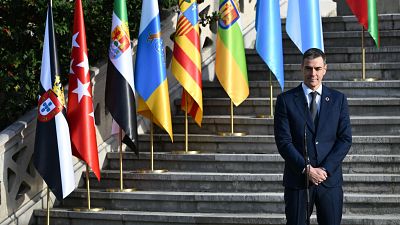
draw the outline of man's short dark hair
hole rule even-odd
[[[303,55],[303,62],[301,63],[304,63],[304,60],[307,59],[314,59],[320,57],[324,58],[323,59],[324,64],[326,64],[326,57],[325,53],[321,50],[317,48],[311,48],[307,50]]]

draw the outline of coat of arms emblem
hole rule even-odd
[[[235,23],[239,18],[239,12],[237,8],[236,2],[233,1],[235,0],[225,0],[220,6],[219,11],[221,15],[220,17],[219,24],[221,28],[226,29],[227,29]]]

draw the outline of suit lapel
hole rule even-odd
[[[319,121],[327,121],[329,116],[329,109],[331,108],[330,105],[333,102],[331,97],[331,93],[329,89],[324,86],[323,87],[322,94],[320,104]],[[317,132],[318,130],[319,132],[322,128],[324,124],[325,123],[318,122]]]
[[[305,97],[304,92],[301,85],[299,85],[296,90],[295,93],[295,97],[294,99],[296,107],[297,105],[298,111],[301,116],[307,123],[307,125],[312,132],[314,133],[314,125],[312,121],[311,115],[307,105],[307,102]]]

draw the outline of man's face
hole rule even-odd
[[[302,66],[302,70],[304,77],[304,84],[306,84],[310,89],[315,90],[320,86],[323,78],[326,72],[327,67],[324,63],[322,56],[317,58],[311,59],[304,59]]]

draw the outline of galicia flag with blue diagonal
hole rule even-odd
[[[40,97],[38,104],[38,114],[34,150],[34,164],[37,170],[44,180],[49,188],[59,201],[70,194],[75,188],[75,182],[71,146],[69,129],[65,114],[65,107],[64,92],[60,78],[60,71],[58,61],[53,19],[52,8],[49,2],[47,14],[42,60],[40,82],[40,89],[39,93]]]

